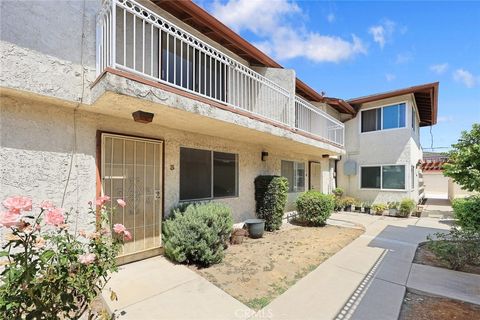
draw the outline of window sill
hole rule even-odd
[[[410,190],[402,189],[389,189],[371,188],[360,188],[360,190],[369,191],[373,191],[390,192],[407,192]]]

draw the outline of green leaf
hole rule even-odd
[[[46,250],[40,255],[40,259],[45,263],[49,261],[55,254],[56,253],[52,250]]]

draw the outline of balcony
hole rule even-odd
[[[132,0],[105,0],[97,18],[96,75],[102,74],[106,68],[116,69],[134,74],[143,78],[168,85],[217,102],[272,123],[276,123],[304,135],[325,141],[340,147],[344,146],[344,125],[333,117],[251,69],[221,52],[157,14]]]

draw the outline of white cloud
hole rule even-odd
[[[280,0],[273,2],[266,0],[230,0],[224,3],[216,0],[212,7],[212,14],[220,20],[238,32],[245,30],[252,32],[260,38],[255,44],[258,48],[280,60],[284,60],[296,58],[306,58],[315,62],[338,62],[349,59],[358,54],[365,54],[367,50],[361,39],[352,34],[350,39],[329,35],[324,35],[307,29],[302,23],[306,16],[295,3],[287,0]]]
[[[375,25],[369,28],[369,33],[372,35],[374,42],[378,43],[381,48],[382,48],[382,50],[386,43],[391,41],[394,32],[396,27],[396,23],[390,20],[386,19],[379,23],[381,24]]]
[[[390,82],[396,79],[396,75],[394,74],[387,73],[386,75],[385,73],[385,77],[388,82]]]
[[[332,13],[331,13],[327,15],[327,21],[331,23],[332,23],[334,22],[336,18],[334,14]]]
[[[448,67],[448,63],[445,63],[441,64],[431,65],[430,68],[431,71],[437,74],[442,74],[447,71]]]
[[[446,122],[452,122],[454,120],[452,116],[438,116],[437,118],[437,122],[439,123]]]
[[[476,80],[474,75],[468,71],[463,69],[458,69],[454,71],[453,76],[454,80],[458,82],[462,83],[468,88],[473,88],[476,84],[477,80]]]
[[[410,52],[404,52],[406,53],[401,53],[397,54],[395,62],[397,64],[404,64],[409,62],[413,60],[413,54]]]

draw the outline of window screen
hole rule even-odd
[[[362,115],[361,120],[362,120],[361,127],[361,132],[367,132],[379,130],[381,129],[381,114],[382,108],[377,108],[379,109],[374,109],[370,110],[362,111]]]
[[[380,189],[381,185],[381,178],[380,176],[381,168],[382,167],[379,166],[375,167],[362,167],[361,170],[361,188],[371,188]]]
[[[238,196],[238,157],[236,154],[188,148],[180,148],[180,200],[190,200],[207,199],[219,197]]]
[[[212,161],[211,159],[212,155],[211,151],[186,148],[180,148],[180,200],[202,199],[211,197],[212,171]]]
[[[401,165],[396,165],[392,166],[382,166],[382,189],[405,189],[405,166]]]
[[[236,154],[227,153],[219,152],[214,152],[214,197],[220,197],[233,196],[237,195],[237,158]]]
[[[287,179],[289,184],[289,192],[303,192],[305,189],[305,164],[301,162],[287,161],[282,160],[281,165],[281,175]]]

